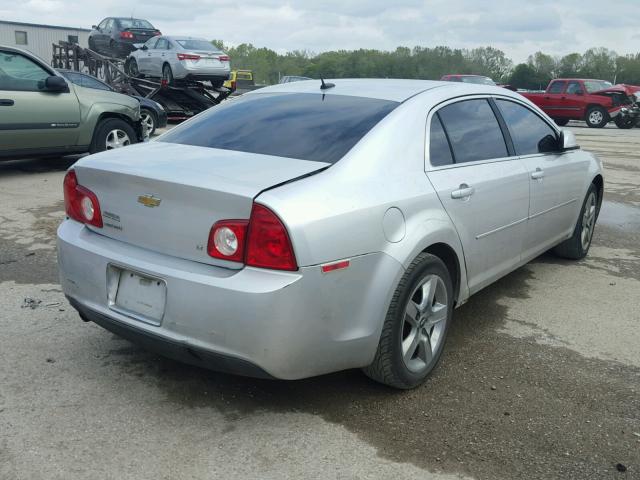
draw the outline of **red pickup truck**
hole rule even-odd
[[[594,128],[602,128],[609,122],[613,120],[619,128],[631,128],[636,125],[640,116],[640,93],[640,87],[621,84],[615,86],[605,80],[583,79],[556,79],[551,81],[544,93],[520,93],[534,103],[555,120],[558,125],[564,126],[571,120],[585,120],[588,126]]]

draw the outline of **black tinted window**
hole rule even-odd
[[[486,99],[463,101],[449,105],[439,110],[440,118],[449,137],[453,150],[455,162],[459,163],[507,157],[508,153],[502,132],[492,109]]]
[[[449,144],[438,115],[437,114],[432,117],[430,131],[430,136],[429,153],[430,161],[433,166],[439,166],[452,164],[453,160]]]
[[[567,94],[575,94],[584,93],[581,86],[579,82],[575,81],[570,81],[568,84],[566,91]]]
[[[537,115],[525,107],[513,102],[504,100],[497,100],[496,102],[509,129],[517,155],[524,155],[550,152],[558,150],[558,142],[555,130],[551,127]]]
[[[552,83],[551,84],[548,90],[548,93],[553,93],[558,94],[563,92],[566,84],[566,82],[562,81],[556,81]]]
[[[68,79],[75,84],[83,87],[101,90],[111,91],[112,90],[109,86],[97,79],[91,76],[76,72],[62,72],[62,75]]]
[[[334,163],[344,156],[368,131],[397,106],[398,102],[368,98],[337,95],[272,93],[247,95],[212,108],[205,113],[162,136],[161,141],[309,160]]]

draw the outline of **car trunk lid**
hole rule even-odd
[[[99,154],[80,161],[74,167],[80,184],[94,192],[99,199],[103,217],[104,228],[88,227],[103,235],[156,252],[209,264],[240,268],[238,264],[209,257],[206,247],[210,229],[217,221],[225,219],[249,219],[254,198],[262,191],[321,170],[330,165],[325,163],[203,147],[155,142],[129,147]]]

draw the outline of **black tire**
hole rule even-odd
[[[565,126],[569,123],[569,119],[563,118],[553,118],[554,122],[559,126]]]
[[[143,125],[147,124],[148,131],[148,135],[151,136],[156,130],[158,122],[157,114],[153,110],[146,108],[141,108],[141,118]]]
[[[450,274],[447,268],[440,258],[427,253],[421,253],[411,264],[403,276],[394,294],[384,322],[378,347],[373,362],[362,370],[366,375],[376,381],[400,389],[406,389],[415,388],[423,382],[439,361],[445,342],[451,320],[454,300],[453,295],[453,288]],[[411,370],[403,358],[403,349],[402,342],[406,332],[405,327],[406,310],[409,303],[420,293],[416,290],[428,276],[435,276],[439,277],[446,292],[446,316],[438,336],[439,340],[429,362],[425,362],[424,367],[419,370]],[[424,327],[420,326],[416,329],[421,333]],[[419,354],[416,348],[415,355]]]
[[[129,58],[126,63],[125,66],[126,73],[131,77],[136,78],[140,76],[139,67],[138,69],[137,61],[133,58]]]
[[[603,128],[610,120],[609,114],[603,107],[597,106],[592,106],[588,108],[585,116],[585,120],[588,127],[593,128]]]
[[[630,129],[634,127],[636,125],[637,119],[633,117],[627,116],[623,117],[619,115],[615,117],[614,122],[618,128],[623,129]]]
[[[225,81],[224,79],[211,79],[210,82],[213,88],[218,88],[222,87]]]
[[[174,77],[172,71],[172,70],[169,64],[164,64],[162,70],[162,79],[166,81],[168,85],[173,85],[174,83]]]
[[[569,259],[578,260],[584,258],[588,253],[592,240],[597,218],[599,213],[600,203],[598,190],[595,184],[591,184],[584,199],[582,208],[573,233],[571,237],[553,249],[553,253],[560,257]],[[587,208],[591,208],[591,198],[596,202],[592,205],[595,209],[593,213],[594,215],[589,228],[589,237],[586,243],[583,242],[583,227],[586,219],[585,212]]]
[[[107,150],[107,138],[112,131],[119,130],[125,133],[129,139],[128,144],[132,144],[137,143],[137,136],[132,126],[124,120],[117,118],[108,118],[100,121],[96,127],[90,148],[90,153],[95,153]]]
[[[89,37],[88,42],[88,47],[90,50],[97,51],[95,45],[94,41],[92,37]]]

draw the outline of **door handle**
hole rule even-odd
[[[535,172],[532,172],[531,177],[533,179],[537,180],[542,179],[545,175],[544,171],[538,167],[539,168],[536,168]]]
[[[13,106],[14,104],[14,100],[10,99],[0,99],[0,106]]]
[[[462,183],[464,184],[460,184],[459,189],[451,192],[451,198],[454,199],[464,199],[468,198],[472,195],[474,194],[475,190],[474,188],[467,185],[468,184]]]

